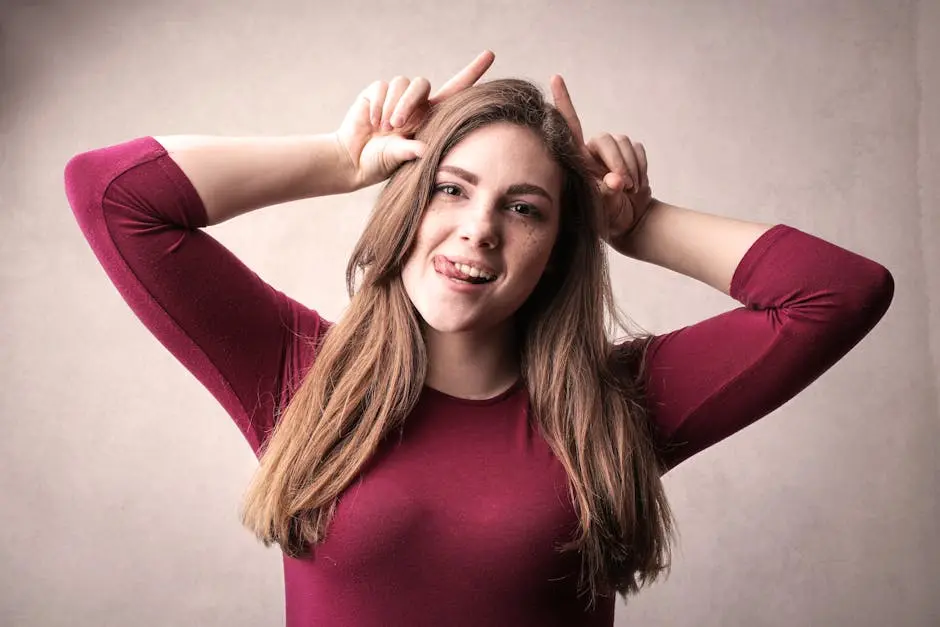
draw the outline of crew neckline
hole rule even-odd
[[[505,390],[492,397],[483,399],[473,399],[463,398],[451,395],[426,385],[424,386],[424,390],[431,396],[450,402],[472,406],[483,406],[495,404],[505,400],[515,394],[524,387],[522,378],[520,376],[511,386]]]

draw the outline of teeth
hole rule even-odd
[[[487,273],[477,268],[461,263],[453,263],[454,267],[461,272],[474,278],[483,278],[487,280],[491,280],[495,278],[495,276]]]

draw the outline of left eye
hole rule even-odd
[[[525,203],[515,203],[510,205],[510,209],[516,213],[527,216],[537,214],[536,209],[532,205]]]

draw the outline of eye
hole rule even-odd
[[[434,188],[435,193],[442,193],[449,196],[459,196],[463,193],[459,186],[452,184],[445,183],[438,185]]]
[[[513,212],[523,216],[539,217],[540,213],[536,207],[530,204],[521,202],[517,202],[510,205],[509,208]]]

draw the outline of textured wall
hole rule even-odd
[[[498,54],[491,75],[547,80],[552,72],[565,74],[588,133],[623,132],[647,145],[654,193],[670,202],[745,219],[787,223],[874,258],[893,271],[898,289],[891,310],[874,332],[818,382],[768,418],[681,466],[666,479],[683,534],[671,578],[618,609],[618,624],[647,626],[940,625],[940,577],[937,365],[940,361],[940,117],[940,9],[937,2],[786,1],[546,2],[303,2],[68,2],[5,0],[0,15],[0,233],[0,377],[0,460],[0,625],[277,625],[284,622],[280,554],[262,548],[237,522],[237,506],[255,465],[250,449],[210,395],[160,347],[120,300],[79,233],[65,199],[61,173],[69,156],[143,135],[198,133],[237,135],[333,131],[357,92],[375,78],[425,74],[437,85],[486,46]],[[345,197],[310,200],[266,209],[212,229],[214,234],[274,285],[333,318],[344,308],[343,267],[376,191],[367,190]],[[618,258],[612,268],[620,304],[637,323],[659,333],[737,305],[721,293],[666,271]]]

